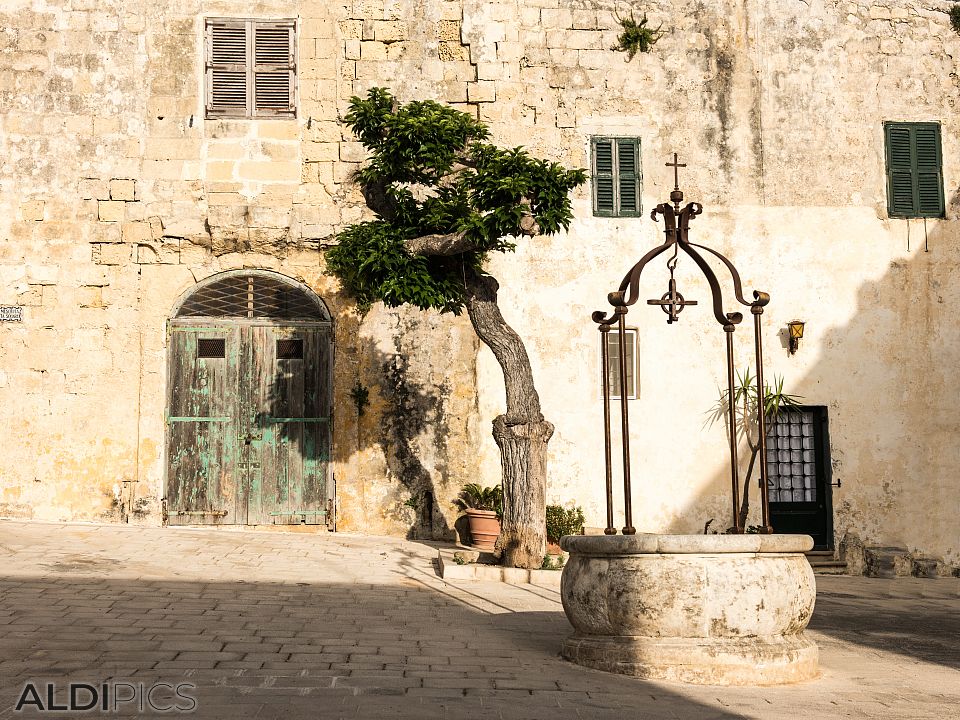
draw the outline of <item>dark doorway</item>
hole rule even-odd
[[[169,367],[166,512],[168,524],[332,524],[333,495],[328,489],[332,352],[331,322],[323,304],[304,287],[273,273],[245,271],[218,276],[199,287],[183,302],[168,328]]]
[[[771,523],[776,533],[799,533],[813,536],[816,550],[830,550],[834,549],[831,471],[827,408],[823,406],[802,406],[782,411],[768,432],[767,448],[768,486]]]

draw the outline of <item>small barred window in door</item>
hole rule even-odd
[[[813,413],[808,411],[782,411],[769,430],[766,444],[769,502],[816,502],[817,496],[816,442]]]

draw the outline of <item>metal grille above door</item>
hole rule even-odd
[[[246,273],[229,275],[197,288],[182,305],[177,314],[177,318],[190,317],[268,318],[283,320],[305,320],[325,321],[330,319],[322,308],[301,288],[267,274]]]

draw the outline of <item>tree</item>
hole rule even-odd
[[[544,419],[524,343],[504,319],[497,304],[499,283],[482,269],[488,253],[514,251],[514,238],[552,234],[569,227],[572,216],[569,192],[587,179],[582,170],[569,170],[556,163],[534,158],[521,148],[503,149],[490,144],[487,126],[470,115],[432,101],[414,101],[401,106],[386,89],[373,88],[365,99],[354,97],[345,121],[370,154],[369,161],[357,174],[367,205],[378,215],[375,220],[353,224],[338,234],[338,244],[326,251],[327,272],[337,277],[362,309],[379,300],[391,308],[405,304],[457,314],[465,308],[479,339],[491,349],[503,372],[506,392],[506,412],[493,420],[493,435],[501,451],[504,505],[502,532],[497,544],[507,566],[539,568],[545,551],[545,506],[547,445],[555,427]]]
[[[757,398],[756,378],[749,367],[741,373],[737,370],[737,382],[734,388],[734,397],[737,437],[744,439],[750,452],[746,471],[744,475],[741,504],[739,511],[739,525],[742,529],[747,527],[750,504],[749,500],[751,483],[760,451],[760,438],[757,423]],[[771,428],[783,410],[798,407],[801,396],[788,394],[783,391],[784,381],[783,377],[775,377],[772,385],[765,382],[764,393],[764,409],[767,429]],[[728,417],[729,391],[723,391],[720,399],[711,414],[711,422]]]

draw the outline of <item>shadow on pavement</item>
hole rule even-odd
[[[908,600],[891,598],[866,600],[853,595],[845,596],[840,593],[820,593],[817,598],[817,604],[809,628],[852,644],[894,653],[951,668],[960,669],[960,651],[956,642],[960,635],[960,615],[957,611],[957,602],[917,598]],[[940,581],[928,580],[933,584]]]
[[[631,718],[736,719],[744,716],[691,700],[656,684],[584,669],[558,659],[559,644],[570,630],[561,612],[483,612],[408,578],[395,585],[176,581],[94,577],[79,570],[52,577],[0,577],[0,718],[50,716],[35,710],[13,711],[27,681],[39,682],[43,703],[45,683],[56,684],[55,702],[66,702],[69,682],[84,682],[96,686],[121,680],[133,684],[192,682],[196,717],[231,718],[444,718],[550,720],[582,718]],[[127,704],[110,717],[149,715]]]

